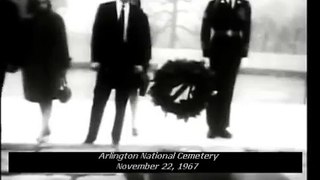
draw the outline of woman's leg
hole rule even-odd
[[[136,115],[137,107],[138,97],[138,93],[137,89],[135,89],[130,92],[130,94],[129,99],[131,108],[132,116],[132,135],[137,137],[138,133],[136,125]]]
[[[45,101],[39,102],[42,115],[42,129],[39,136],[38,141],[40,143],[45,142],[47,137],[49,136],[51,132],[50,133],[49,120],[51,116],[52,106],[52,100],[47,100]]]

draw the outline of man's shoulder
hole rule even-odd
[[[242,0],[242,3],[248,6],[251,6],[249,0]]]
[[[213,0],[209,1],[208,5],[212,5],[220,1],[221,0]]]
[[[146,15],[143,10],[135,5],[130,4],[130,11],[132,11],[136,14],[134,15],[146,16]]]
[[[208,2],[207,8],[211,9],[215,7],[220,4],[220,1],[222,0],[212,0]]]
[[[113,1],[109,2],[101,3],[99,7],[102,8],[108,8],[116,5],[116,1]]]
[[[130,4],[130,9],[136,11],[140,11],[141,9],[136,6],[137,5]]]

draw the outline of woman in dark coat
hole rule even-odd
[[[139,90],[139,94],[143,96],[146,89],[148,85],[148,80],[146,76],[147,76],[147,72],[149,61],[151,58],[151,39],[150,34],[147,34],[145,40],[147,45],[144,49],[145,53],[143,62],[144,61],[145,62],[143,66],[139,68],[135,69],[136,73],[138,76],[136,82],[136,86],[131,90],[129,99],[131,108],[132,116],[132,133],[133,137],[138,135],[138,130],[136,124],[136,117],[138,98],[138,88]],[[130,0],[130,3],[137,6],[141,9],[141,4],[140,0]],[[146,14],[144,12],[144,19],[143,23],[146,23],[145,27],[146,27],[150,28],[148,18]],[[150,33],[150,29],[146,31]]]
[[[37,140],[40,143],[45,142],[50,134],[49,121],[51,114],[52,104],[52,100],[55,99],[59,88],[63,80],[70,61],[67,44],[65,27],[63,19],[59,15],[52,11],[50,0],[28,0],[27,9],[31,16],[32,17],[25,21],[25,36],[26,58],[22,70],[24,91],[25,97],[28,101],[39,103],[42,114],[42,129]]]

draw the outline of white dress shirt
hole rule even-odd
[[[129,1],[125,3],[124,4],[124,30],[123,39],[125,43],[127,40],[127,32],[129,17],[130,6]],[[120,17],[122,7],[122,3],[123,4],[121,0],[116,0],[117,16],[119,20]]]
[[[231,0],[231,7],[234,8],[237,0]]]
[[[235,4],[237,0],[227,0],[228,3],[230,3],[232,8],[234,8]]]

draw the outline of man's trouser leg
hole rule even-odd
[[[102,82],[97,81],[97,83],[94,92],[94,96],[93,103],[91,111],[91,115],[90,122],[89,131],[86,140],[86,142],[91,143],[95,141],[97,136],[104,110],[105,107],[111,92],[111,88],[107,87],[107,86],[102,84]]]
[[[113,142],[114,144],[118,144],[120,140],[122,131],[124,118],[125,114],[126,106],[128,99],[130,91],[127,89],[116,89],[116,111],[115,121],[113,126],[112,135]]]

